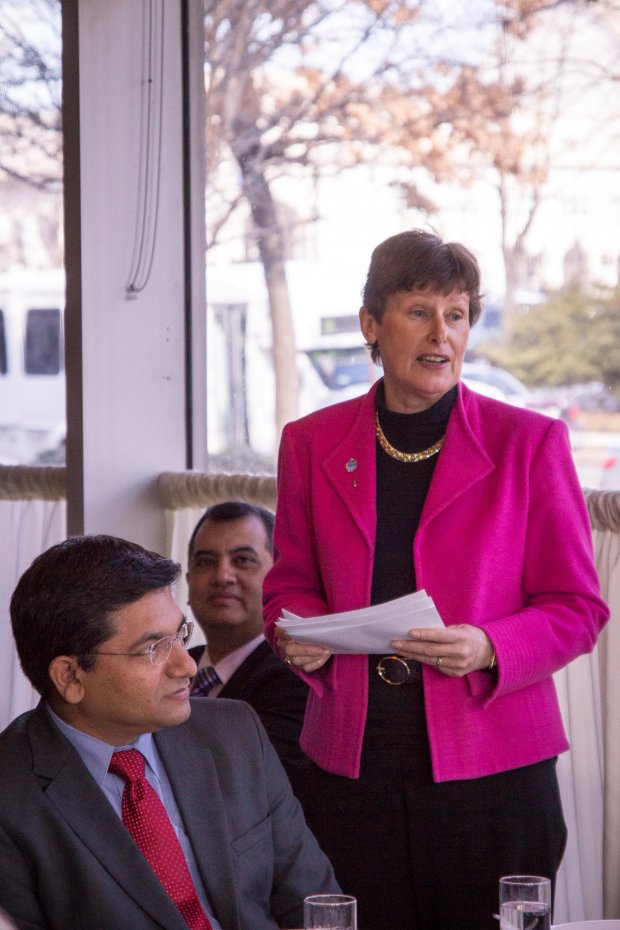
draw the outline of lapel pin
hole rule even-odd
[[[357,468],[357,463],[356,459],[352,458],[346,462],[345,468],[348,473],[353,473]],[[353,483],[353,488],[357,487],[355,478],[354,476]]]

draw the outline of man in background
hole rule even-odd
[[[106,535],[70,538],[39,556],[21,578],[11,600],[11,624],[23,670],[42,698],[37,708],[14,720],[0,736],[0,905],[22,930],[206,930],[270,930],[302,926],[304,895],[338,889],[330,866],[309,830],[281,765],[254,711],[243,702],[190,700],[188,688],[197,668],[187,649],[193,626],[181,613],[170,592],[181,566],[133,543]]]
[[[198,673],[192,685],[192,696],[222,697],[243,700],[250,704],[258,714],[287,772],[296,793],[303,794],[303,774],[308,764],[307,759],[299,747],[299,738],[309,689],[275,654],[263,637],[262,594],[263,580],[272,563],[272,539],[274,515],[266,509],[243,502],[229,501],[208,508],[195,527],[188,548],[188,572],[189,604],[204,634],[207,645],[195,647],[190,651],[198,666]]]

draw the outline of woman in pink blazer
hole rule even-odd
[[[470,330],[481,312],[476,258],[464,247],[418,230],[391,237],[373,251],[359,319],[374,360],[382,362],[385,376],[366,396],[317,412],[285,427],[280,450],[274,565],[264,583],[266,629],[273,646],[311,686],[301,743],[313,763],[306,818],[333,864],[342,889],[357,896],[361,930],[495,930],[499,876],[511,873],[556,875],[566,835],[555,773],[555,756],[568,748],[551,675],[578,655],[591,650],[608,616],[593,563],[589,522],[563,423],[474,394],[458,381]],[[384,602],[423,587],[432,596],[446,629],[409,631],[408,637],[394,642],[391,656],[331,655],[328,649],[294,641],[276,627],[283,607],[303,617],[343,611]]]

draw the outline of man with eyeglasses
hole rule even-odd
[[[190,701],[188,688],[197,668],[187,649],[193,627],[176,606],[170,589],[181,569],[177,564],[130,542],[106,535],[69,538],[38,557],[20,579],[11,601],[11,623],[23,670],[42,697],[36,709],[17,718],[0,736],[0,905],[22,930],[162,930],[260,930],[301,926],[304,895],[338,889],[331,868],[309,831],[279,761],[254,711],[241,701]]]

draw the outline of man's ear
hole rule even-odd
[[[79,666],[76,658],[72,656],[61,655],[55,657],[50,664],[48,670],[49,675],[58,693],[67,703],[76,704],[80,702],[84,695],[84,689],[83,682],[84,670]]]

